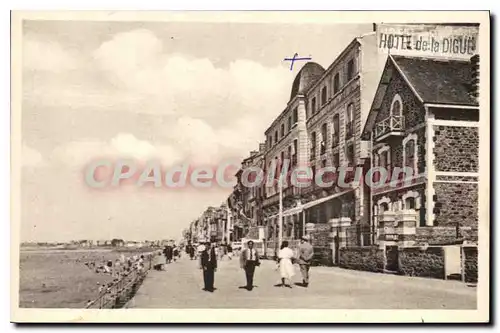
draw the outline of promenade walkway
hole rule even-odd
[[[130,308],[282,308],[337,309],[476,309],[476,289],[460,282],[418,278],[354,271],[328,267],[311,267],[311,285],[307,288],[294,285],[292,289],[277,287],[279,276],[273,261],[263,261],[261,266],[256,271],[253,291],[244,290],[245,278],[237,259],[220,261],[215,278],[216,290],[212,293],[203,291],[202,273],[196,260],[192,261],[184,257],[179,262],[168,265],[165,272],[151,271],[136,295],[125,307]],[[301,281],[298,268],[295,282]]]

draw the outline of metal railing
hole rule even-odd
[[[388,133],[392,131],[400,131],[404,130],[404,117],[402,116],[394,116],[394,115],[386,118],[376,124],[375,133],[375,138],[377,138]]]
[[[101,291],[95,299],[87,303],[85,307],[87,309],[110,309],[123,307],[126,303],[135,293],[142,283],[148,272],[152,267],[152,261],[155,254],[149,254],[145,256],[143,266],[139,267],[135,266],[129,270],[120,272],[120,277],[115,281],[110,283]]]

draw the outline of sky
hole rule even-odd
[[[287,105],[293,80],[304,63],[296,63],[291,72],[290,63],[282,60],[297,53],[314,61],[326,68],[354,37],[371,31],[373,25],[232,23],[168,22],[24,21],[23,29],[21,237],[21,241],[64,241],[78,239],[100,239],[123,238],[129,240],[163,239],[178,238],[183,230],[210,205],[217,206],[223,203],[232,190],[215,186],[209,189],[160,189],[129,186],[99,190],[91,189],[83,180],[84,168],[96,158],[131,158],[140,162],[158,159],[165,168],[185,163],[192,165],[217,165],[224,161],[240,161],[265,140],[264,131]]]

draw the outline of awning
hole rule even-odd
[[[354,190],[355,189],[351,189],[343,192],[337,193],[336,193],[332,195],[322,198],[316,200],[311,202],[309,202],[303,205],[303,209],[307,209],[325,202],[330,200],[341,196],[345,194]]]
[[[301,205],[287,210],[283,212],[283,217],[294,215],[303,211],[303,205]],[[274,218],[279,216],[279,214],[275,214],[275,215],[269,216],[266,218]]]

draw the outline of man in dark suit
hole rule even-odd
[[[202,271],[203,269],[204,289],[202,289],[206,291],[213,292],[214,290],[214,274],[217,268],[217,259],[215,249],[210,242],[207,242],[204,249],[201,254],[200,261]]]
[[[257,250],[253,248],[254,242],[250,240],[247,244],[247,249],[243,250],[241,254],[240,261],[241,268],[245,270],[246,280],[247,282],[246,289],[250,291],[253,289],[253,282],[255,267],[260,266],[259,254],[258,254]]]
[[[173,256],[173,249],[171,245],[169,244],[165,246],[164,250],[164,254],[166,258],[166,264],[171,263]]]

